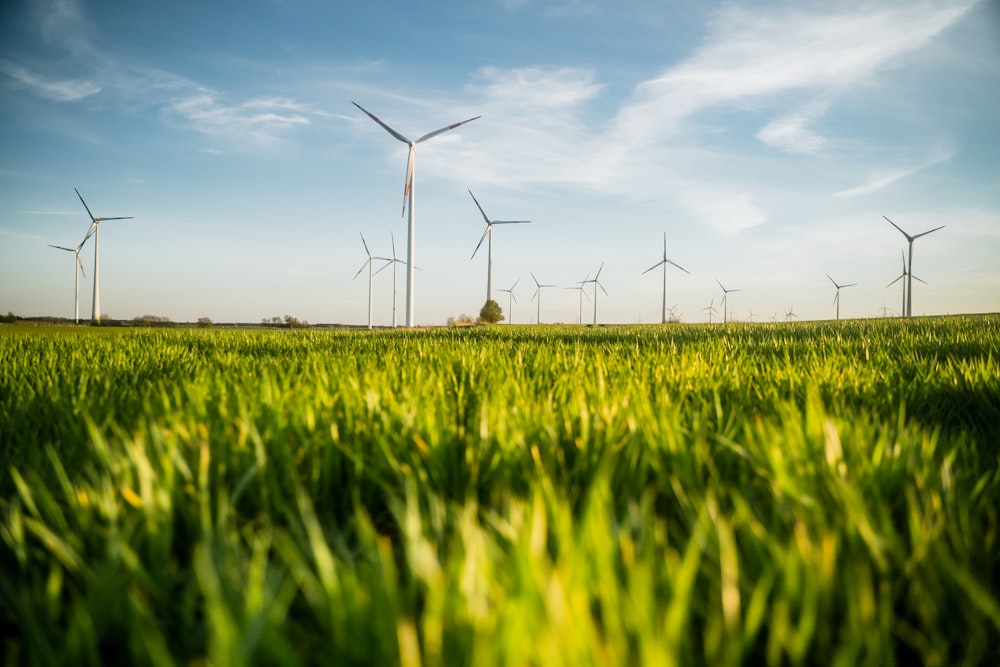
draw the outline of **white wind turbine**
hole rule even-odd
[[[415,140],[410,140],[398,132],[356,103],[352,101],[355,106],[367,115],[396,139],[408,145],[409,149],[404,187],[403,216],[409,209],[408,222],[407,255],[407,274],[406,326],[411,327],[415,325],[414,306],[415,229],[414,192],[415,153],[417,145],[432,138],[478,118],[479,116],[453,124],[426,134]]]
[[[580,285],[564,288],[571,290],[575,290],[579,292],[579,301],[578,324],[582,324],[582,301],[585,296],[589,302],[590,300],[589,296],[587,296],[585,292],[585,288],[583,283],[579,284]],[[587,277],[589,279],[589,273]],[[587,282],[586,278],[584,282]]]
[[[728,322],[727,321],[727,301],[728,293],[742,291],[742,289],[728,289],[724,287],[720,281],[716,279],[718,284],[722,289],[724,293],[723,298],[721,304],[723,312],[724,318],[724,323]]]
[[[476,247],[470,259],[474,258],[483,241],[489,236],[488,251],[487,299],[487,301],[492,300],[492,261],[493,257],[492,244],[492,234],[494,225],[503,224],[529,224],[531,221],[508,221],[490,220],[485,213],[478,201],[469,189],[469,193],[480,212],[487,226]]]
[[[100,300],[99,277],[99,226],[101,222],[112,220],[118,220],[133,219],[133,216],[119,217],[106,217],[98,218],[94,216],[80,194],[78,190],[74,188],[81,202],[84,206],[91,220],[91,225],[87,233],[87,237],[93,235],[95,240],[94,267],[94,276],[92,310],[92,317],[93,321],[100,322]]]
[[[516,286],[519,282],[519,279],[517,279],[510,289],[499,289],[498,291],[504,292],[508,293],[509,297],[508,317],[507,318],[508,324],[513,324],[512,317],[512,303],[516,303],[516,299],[513,295],[513,291]]]
[[[664,231],[663,246],[663,255],[662,260],[642,273],[643,275],[662,265],[663,267],[663,290],[662,303],[661,324],[667,323],[667,299],[666,294],[667,278],[667,264],[672,265],[690,275],[690,272],[666,257],[666,235]]]
[[[911,236],[892,221],[883,215],[883,217],[905,237],[908,241],[909,253],[908,263],[909,267],[909,274],[907,280],[905,317],[912,317],[912,266],[913,242],[920,237],[925,236],[944,227],[940,226],[925,232]]]
[[[376,271],[375,274],[376,275],[387,268],[391,264],[393,268],[393,275],[392,279],[393,283],[392,325],[393,328],[396,328],[396,310],[397,312],[396,301],[397,290],[396,267],[397,264],[406,264],[406,262],[398,258],[396,255],[394,240],[394,233],[391,232],[392,251],[393,255],[389,262]]]
[[[597,325],[597,292],[598,286],[607,296],[608,294],[603,285],[599,281],[599,277],[604,265],[603,261],[594,279],[586,279],[580,283],[581,285],[589,283],[594,283],[594,291],[595,295],[593,300],[594,308],[594,317],[593,324]]]
[[[793,306],[789,306],[785,313],[786,321],[790,321],[793,317],[797,318],[799,316],[798,315],[794,313]]]
[[[839,320],[839,294],[841,289],[852,286],[856,286],[856,284],[846,284],[842,285],[837,283],[829,274],[826,274],[829,280],[833,283],[836,288],[836,293],[834,301],[836,305],[836,319]]]
[[[905,255],[901,249],[902,271],[900,275],[885,287],[889,287],[902,279],[908,278],[910,274],[907,268]],[[902,303],[900,317],[906,317],[908,289],[907,284],[907,280],[904,280],[903,284],[902,299]],[[925,284],[928,284],[918,277],[913,276],[913,278]]]
[[[530,273],[536,285],[536,291],[531,299],[534,300],[537,298],[537,303],[536,324],[541,324],[540,317],[540,311],[541,293],[543,288],[555,287],[555,285],[547,284],[540,284],[534,274]]]
[[[373,329],[372,318],[372,314],[373,310],[372,305],[373,301],[372,294],[373,272],[373,265],[375,260],[384,261],[391,264],[393,260],[385,257],[378,257],[372,256],[362,233],[361,237],[367,257],[365,262],[352,279],[356,279],[367,266],[368,270],[369,285],[368,292],[368,329]]]
[[[77,272],[77,266],[74,266],[75,285],[75,298],[74,317],[75,323],[79,323],[79,277],[82,273],[85,278],[85,273],[80,254],[86,242],[90,237],[90,231],[76,248],[70,248],[48,244],[51,247],[75,253],[75,263],[79,268],[79,272]]]
[[[702,310],[708,314],[708,323],[711,324],[712,322],[712,317],[713,313],[717,313],[717,311],[714,307],[714,298],[713,296],[708,306]]]

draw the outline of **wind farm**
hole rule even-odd
[[[991,665],[1000,654],[999,508],[1000,294],[996,5],[983,0],[697,3],[492,2],[482,3],[133,3],[126,8],[90,0],[36,0],[5,4],[0,29],[0,442],[0,622],[5,662],[46,665],[721,665]],[[71,312],[65,269],[71,254],[78,297]],[[98,225],[102,252],[84,273]],[[397,272],[407,273],[406,298],[397,298]]]

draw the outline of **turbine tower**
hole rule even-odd
[[[74,188],[81,202],[84,206],[91,220],[91,225],[87,233],[88,239],[92,234],[95,240],[94,267],[93,302],[92,303],[92,320],[96,322],[100,322],[100,300],[99,277],[99,226],[101,222],[112,220],[118,220],[133,219],[133,216],[119,217],[106,217],[98,218],[94,216],[80,194],[78,190]]]
[[[742,289],[728,289],[724,287],[720,281],[716,279],[718,284],[723,289],[724,295],[721,303],[724,317],[724,323],[728,322],[727,321],[727,299],[728,293],[742,291]]]
[[[82,273],[85,279],[85,273],[80,254],[86,242],[91,237],[89,231],[87,235],[76,248],[70,248],[48,244],[50,247],[75,253],[75,263],[79,268],[79,274],[74,265],[75,287],[74,318],[75,323],[79,324],[79,277]]]
[[[409,209],[408,222],[407,255],[407,274],[406,326],[411,327],[415,325],[414,299],[415,233],[414,188],[415,154],[417,145],[450,130],[479,118],[480,116],[468,119],[428,133],[415,140],[410,140],[398,132],[356,103],[352,103],[396,139],[408,145],[409,149],[403,195],[404,199],[402,212],[404,216]]]
[[[476,247],[470,259],[474,258],[483,241],[487,236],[489,237],[488,250],[487,296],[487,301],[492,300],[492,261],[493,257],[492,244],[492,234],[494,225],[501,224],[529,224],[531,221],[508,221],[490,220],[485,213],[478,201],[469,189],[469,193],[480,212],[487,226]]]
[[[594,308],[594,317],[593,324],[597,325],[597,292],[598,286],[607,296],[608,294],[603,286],[599,281],[599,277],[604,265],[603,261],[594,279],[586,279],[580,283],[581,285],[589,283],[594,283],[594,291],[595,295],[593,300]]]
[[[367,266],[368,270],[369,285],[368,292],[368,329],[373,329],[372,316],[373,309],[372,307],[373,299],[372,294],[373,272],[373,264],[375,260],[384,261],[388,264],[394,260],[384,257],[376,257],[372,256],[362,233],[361,237],[367,257],[365,262],[352,279],[356,279]]]
[[[516,302],[516,299],[513,295],[513,291],[516,286],[519,282],[519,279],[517,279],[510,289],[499,289],[498,291],[504,292],[508,293],[509,297],[508,318],[507,317],[508,324],[512,324],[512,303]]]
[[[834,285],[836,289],[836,296],[835,294],[834,304],[836,304],[836,319],[839,320],[839,294],[841,289],[852,286],[856,286],[856,284],[847,284],[841,285],[836,282],[829,274],[826,274],[828,278]]]
[[[905,317],[912,317],[912,266],[913,242],[920,237],[925,236],[944,227],[940,226],[925,232],[911,236],[892,221],[883,215],[886,220],[901,233],[904,235],[908,242],[909,252],[908,264],[909,268],[909,274],[907,280]]]
[[[663,240],[663,255],[662,260],[642,273],[643,275],[662,265],[663,267],[663,292],[662,301],[661,324],[667,324],[667,299],[666,294],[667,278],[667,264],[672,265],[690,275],[690,272],[666,257],[666,235],[664,231]]]
[[[540,309],[541,293],[543,288],[555,287],[555,285],[545,284],[540,284],[534,274],[530,273],[536,285],[536,291],[531,299],[534,300],[537,298],[538,304],[537,302],[536,324],[540,324]]]

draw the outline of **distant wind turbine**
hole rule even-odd
[[[663,267],[663,291],[662,300],[661,323],[667,323],[667,298],[666,294],[667,280],[667,264],[672,265],[690,275],[690,272],[666,257],[666,235],[664,231],[663,240],[663,255],[662,260],[642,273],[643,275],[662,265]]]
[[[396,139],[408,145],[409,149],[404,187],[404,200],[402,214],[406,214],[407,208],[409,209],[408,222],[407,257],[407,291],[406,326],[413,327],[415,322],[414,305],[415,230],[414,189],[415,154],[416,146],[421,143],[448,131],[479,118],[480,116],[468,119],[428,133],[415,140],[410,140],[398,132],[356,103],[352,101],[355,106],[367,115]]]
[[[508,317],[507,318],[508,324],[513,324],[512,317],[512,303],[516,302],[516,299],[513,295],[513,291],[516,287],[519,282],[519,279],[517,279],[510,289],[499,289],[498,291],[504,292],[508,293],[509,297]]]
[[[563,288],[566,289],[579,291],[579,301],[578,324],[582,324],[582,301],[585,296],[589,302],[590,300],[589,296],[587,296],[585,292],[585,288],[583,283],[580,284],[572,287]],[[585,278],[589,278],[589,275]]]
[[[742,289],[728,289],[724,287],[720,281],[716,279],[718,284],[722,289],[724,293],[723,298],[721,304],[723,312],[724,318],[724,323],[728,322],[727,321],[727,301],[728,293],[742,291]]]
[[[372,286],[373,280],[373,265],[375,260],[384,261],[388,264],[393,262],[393,260],[385,257],[376,257],[371,254],[362,233],[361,237],[367,257],[365,262],[352,279],[356,279],[367,266],[368,270],[368,279],[369,284],[368,289],[368,328],[372,330],[373,326],[372,318],[373,306]]]
[[[594,317],[593,324],[597,325],[597,294],[598,286],[607,296],[608,294],[603,285],[599,281],[599,276],[604,266],[604,262],[602,262],[594,278],[585,280],[580,283],[581,285],[589,283],[594,283],[594,291],[595,295],[593,300],[594,310]]]
[[[89,231],[87,235],[76,248],[70,248],[48,244],[50,247],[75,253],[75,264],[74,268],[75,284],[75,298],[74,317],[75,323],[79,324],[79,278],[81,274],[86,277],[80,254],[86,242],[91,237]],[[78,265],[79,272],[76,271]]]
[[[392,317],[392,327],[396,329],[396,313],[397,309],[396,304],[397,289],[396,268],[397,264],[405,264],[407,263],[397,257],[394,241],[394,234],[391,230],[392,256],[391,260],[375,272],[376,275],[387,268],[391,264],[393,268],[392,276],[393,288]]]
[[[540,284],[534,274],[530,273],[536,285],[536,291],[531,299],[534,300],[537,298],[537,306],[536,323],[541,325],[540,316],[540,311],[541,293],[543,288],[555,287],[555,285],[545,284]]]
[[[96,322],[100,322],[100,299],[99,276],[99,226],[101,222],[112,220],[118,220],[133,219],[133,216],[119,217],[105,217],[99,218],[94,216],[80,194],[78,190],[74,188],[81,202],[84,206],[91,220],[91,225],[87,233],[87,237],[93,235],[95,248],[94,257],[94,276],[92,310],[92,320]]]
[[[712,317],[713,313],[717,313],[717,311],[714,307],[714,296],[710,301],[710,305],[703,309],[703,311],[707,312],[708,316],[709,324],[713,323],[712,322]]]
[[[786,321],[790,321],[793,317],[797,318],[799,316],[798,315],[794,313],[793,306],[789,306],[789,307],[786,311],[785,315],[786,317]]]
[[[826,274],[828,278],[834,285],[836,289],[836,293],[834,301],[834,304],[836,304],[836,319],[839,320],[839,299],[840,289],[852,286],[856,286],[856,284],[846,284],[842,285],[837,283],[829,274]]]
[[[907,267],[905,255],[901,249],[902,271],[900,275],[885,287],[889,287],[902,279],[910,278],[910,273]],[[907,284],[909,280],[904,280],[903,283],[902,300],[902,304],[900,313],[900,317],[906,317],[906,312],[908,301],[907,297],[909,293]],[[928,284],[917,276],[912,277],[925,284]]]
[[[908,242],[909,252],[908,264],[909,268],[909,275],[907,279],[907,285],[906,292],[907,296],[905,312],[905,317],[912,317],[912,268],[913,242],[920,237],[925,236],[944,227],[940,226],[925,232],[911,236],[892,221],[883,215],[886,220],[901,233],[904,235]]]
[[[488,250],[487,294],[487,301],[492,300],[492,261],[493,257],[492,244],[492,235],[494,225],[513,224],[529,224],[531,221],[508,221],[492,220],[488,218],[483,209],[470,190],[469,193],[483,217],[486,224],[486,228],[477,245],[470,259],[474,258],[483,241],[487,236],[489,237]]]

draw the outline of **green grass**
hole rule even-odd
[[[504,327],[408,332],[264,331],[0,328],[0,633],[5,664],[419,665],[752,664],[990,664],[1000,660],[1000,317],[712,326]]]

